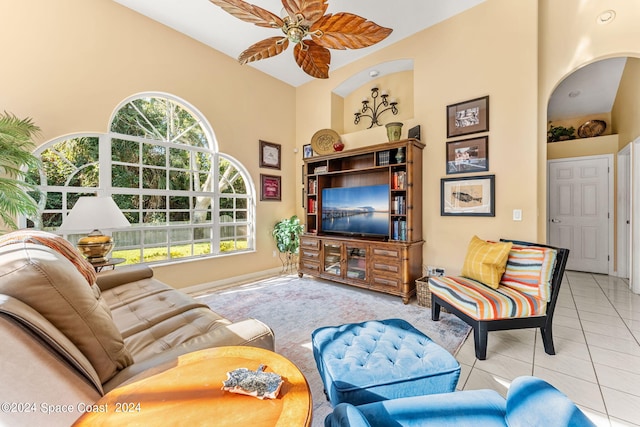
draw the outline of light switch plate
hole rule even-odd
[[[522,221],[522,210],[520,209],[514,209],[513,212],[513,220],[516,221]]]

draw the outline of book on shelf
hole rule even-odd
[[[401,195],[402,196],[394,196],[392,200],[392,213],[401,215],[405,215],[406,213],[406,200],[405,196]]]
[[[403,190],[407,189],[406,188],[406,171],[394,171],[392,177],[392,189]]]
[[[407,241],[407,227],[406,220],[402,219],[394,219],[392,225],[392,239],[394,240]]]
[[[311,180],[309,180],[308,186],[308,190],[309,194],[316,194],[317,192],[317,180],[313,179]]]
[[[328,169],[327,165],[321,165],[323,166],[318,166],[314,168],[314,174],[325,173],[329,170]]]
[[[308,208],[308,213],[316,213],[316,202],[315,198],[313,198],[309,197],[308,199],[307,210]]]
[[[384,166],[389,165],[390,161],[390,152],[388,151],[382,151],[378,153],[378,165],[380,166]]]

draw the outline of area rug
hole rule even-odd
[[[302,371],[310,385],[313,397],[313,426],[322,426],[324,418],[332,410],[323,393],[323,386],[314,361],[310,341],[312,331],[318,327],[392,318],[400,318],[409,322],[451,353],[455,355],[467,337],[471,328],[452,314],[442,313],[438,322],[430,321],[430,308],[418,306],[415,298],[406,306],[399,297],[338,284],[320,279],[307,277],[299,278],[295,275],[288,275],[237,286],[196,297],[216,312],[232,321],[255,318],[269,325],[275,332],[276,351],[291,360]]]

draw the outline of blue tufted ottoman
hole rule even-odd
[[[311,334],[314,356],[328,399],[334,407],[341,402],[345,402],[357,405],[395,398],[450,392],[454,391],[460,375],[460,365],[452,355],[406,321],[399,319],[389,319],[317,329]]]

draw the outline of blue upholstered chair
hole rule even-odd
[[[339,404],[325,420],[325,427],[390,427],[412,427],[432,425],[440,427],[468,427],[491,426],[528,427],[540,426],[549,427],[596,427],[593,423],[586,417],[568,397],[543,380],[533,377],[519,377],[512,382],[506,400],[493,390],[476,390],[394,399],[356,406],[346,403]]]

